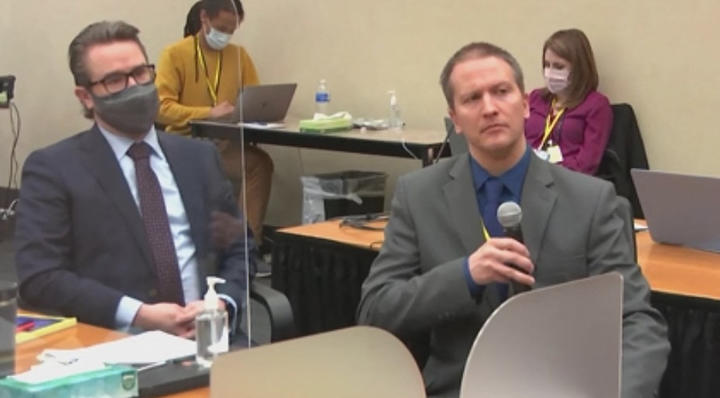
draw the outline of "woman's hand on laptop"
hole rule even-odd
[[[210,109],[210,118],[220,118],[226,116],[230,114],[234,111],[235,107],[234,105],[227,101],[224,101]]]

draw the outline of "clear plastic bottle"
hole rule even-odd
[[[218,297],[214,287],[216,283],[225,283],[224,279],[211,276],[207,278],[208,290],[204,297],[204,310],[195,318],[196,328],[196,341],[197,345],[196,360],[198,364],[206,367],[210,367],[214,359],[220,354],[229,351],[229,338],[228,319],[227,312],[219,307]]]
[[[315,95],[315,112],[323,114],[328,116],[329,108],[330,96],[325,79],[321,79]]]
[[[388,126],[391,130],[400,131],[405,123],[402,120],[400,107],[399,106],[395,90],[391,90],[387,92],[390,94],[389,115],[388,122]]]

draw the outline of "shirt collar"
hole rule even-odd
[[[130,138],[124,136],[120,136],[110,132],[98,124],[96,125],[109,144],[119,162],[124,156],[127,156],[127,152],[131,145],[135,143],[136,141]],[[150,130],[145,136],[142,141],[148,144],[152,149],[154,154],[164,161],[165,159],[163,152],[159,144],[157,133],[154,126],[151,126]]]
[[[504,173],[496,178],[498,179],[509,189],[513,196],[519,200],[521,197],[524,180],[530,161],[530,146],[526,144],[526,151],[518,162]],[[476,193],[480,192],[486,182],[491,176],[471,155],[469,155],[474,188]]]

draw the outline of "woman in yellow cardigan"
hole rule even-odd
[[[201,0],[191,8],[185,30],[186,37],[164,49],[158,61],[156,83],[160,100],[160,107],[157,122],[165,126],[166,131],[186,135],[190,134],[189,120],[220,118],[233,112],[237,94],[244,86],[258,84],[258,76],[250,57],[243,47],[230,43],[230,38],[244,18],[244,11],[239,0]],[[248,224],[258,245],[262,243],[262,226],[270,193],[273,164],[268,154],[256,146],[247,145],[245,149],[246,167],[246,199]],[[218,145],[227,175],[233,184],[242,210],[242,151],[239,143],[221,141]]]

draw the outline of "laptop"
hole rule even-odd
[[[230,115],[219,120],[235,123],[239,122],[254,123],[265,123],[282,121],[285,117],[297,86],[296,82],[295,83],[278,84],[246,86],[237,96],[235,111]]]
[[[631,174],[648,226],[651,237],[655,242],[679,245],[707,251],[720,252],[720,211],[718,211],[720,200],[720,178],[672,173],[650,170],[632,169]]]

